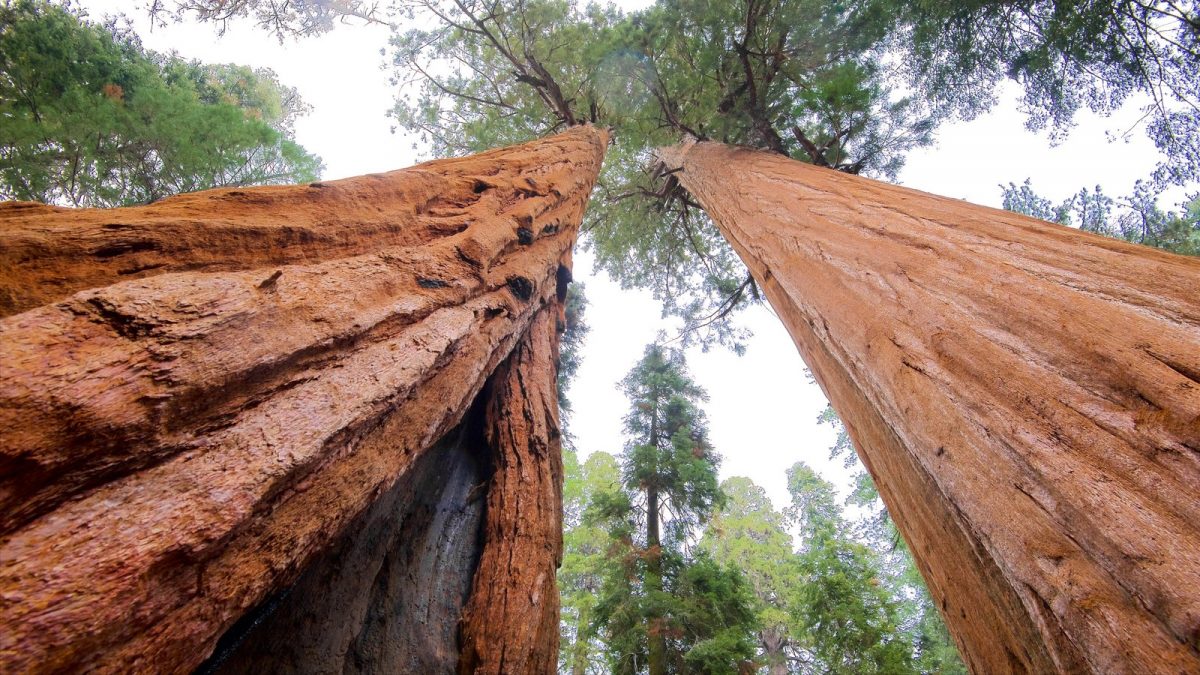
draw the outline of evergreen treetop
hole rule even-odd
[[[214,187],[315,181],[321,168],[320,161],[290,139],[291,123],[305,108],[294,90],[281,85],[271,72],[230,65],[205,65],[145,51],[134,34],[114,20],[104,25],[92,24],[61,7],[35,0],[6,0],[0,10],[0,141],[0,198],[43,201],[54,204],[109,207],[150,202],[170,195]]]

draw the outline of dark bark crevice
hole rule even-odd
[[[485,501],[480,487],[488,482],[491,470],[483,427],[482,403],[488,394],[486,387],[463,422],[416,461],[409,472],[353,521],[340,541],[314,561],[293,586],[268,599],[225,633],[214,653],[196,673],[453,673],[458,662],[457,638],[461,610],[466,603],[483,545],[481,534]]]

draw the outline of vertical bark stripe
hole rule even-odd
[[[485,675],[554,673],[558,655],[558,594],[555,575],[562,555],[562,461],[555,381],[558,350],[557,310],[550,305],[539,312],[526,335],[491,379],[487,408],[487,433],[495,470],[488,489],[483,552],[462,621],[459,673]]]

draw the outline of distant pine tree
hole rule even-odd
[[[620,489],[594,495],[588,519],[605,525],[609,531],[608,563],[593,622],[602,636],[611,670],[618,673],[737,673],[753,659],[755,619],[749,587],[737,569],[722,565],[690,546],[723,498],[716,479],[718,459],[708,440],[703,413],[698,406],[705,394],[687,375],[682,354],[653,344],[622,383],[632,405],[625,421],[629,442],[622,457]]]

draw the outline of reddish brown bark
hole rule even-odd
[[[296,583],[266,599],[223,634],[211,657],[197,670],[201,673],[289,675],[307,673],[454,673],[458,663],[460,618],[479,559],[488,454],[482,431],[479,398],[461,423],[430,450],[415,458],[397,483],[379,497],[343,531],[336,543],[310,562]]]
[[[660,156],[709,213],[758,281],[842,419],[910,548],[968,664],[976,672],[1200,672],[1200,368],[1200,260],[1178,256],[999,211],[810,166],[770,154],[705,142],[665,149]]]
[[[331,188],[302,187],[210,192],[153,207],[107,211],[101,220],[146,232],[164,227],[191,250],[201,241],[228,271],[164,273],[87,290],[0,321],[0,570],[0,671],[187,671],[204,659],[220,635],[251,607],[296,580],[303,568],[458,422],[493,370],[504,360],[541,309],[553,301],[607,142],[604,131],[579,126],[556,137],[465,158],[331,184],[344,198],[324,211],[327,220],[311,219],[313,193]],[[278,229],[258,233],[236,224],[248,202],[282,223],[310,224],[320,244],[293,258],[274,258],[262,251],[280,247]],[[363,222],[386,223],[388,244],[341,241]],[[38,276],[17,262],[3,268],[10,289]],[[107,268],[61,291],[114,280],[120,273]],[[35,227],[10,208],[6,235]],[[187,217],[169,207],[197,200],[205,206]],[[73,238],[62,233],[45,239],[52,260],[55,240]],[[71,268],[79,258],[68,251],[58,258]],[[85,231],[97,214],[80,215]]]
[[[299,186],[281,186],[212,190],[176,196],[145,206],[116,209],[73,209],[28,202],[0,202],[0,300],[0,317],[63,299],[80,290],[169,272],[239,270],[293,263],[317,262],[369,253],[391,246],[412,247],[458,231],[464,224],[463,206],[473,202],[472,189],[486,189],[490,179],[475,163],[444,159],[399,171]],[[448,179],[455,189],[446,191]]]
[[[526,336],[494,376],[488,400],[487,419],[488,443],[493,456],[494,474],[489,485],[484,530],[485,545],[462,622],[462,649],[459,672],[486,674],[552,673],[556,670],[559,634],[556,571],[562,556],[562,462],[555,382],[558,346],[557,313],[548,307],[535,318]]]

